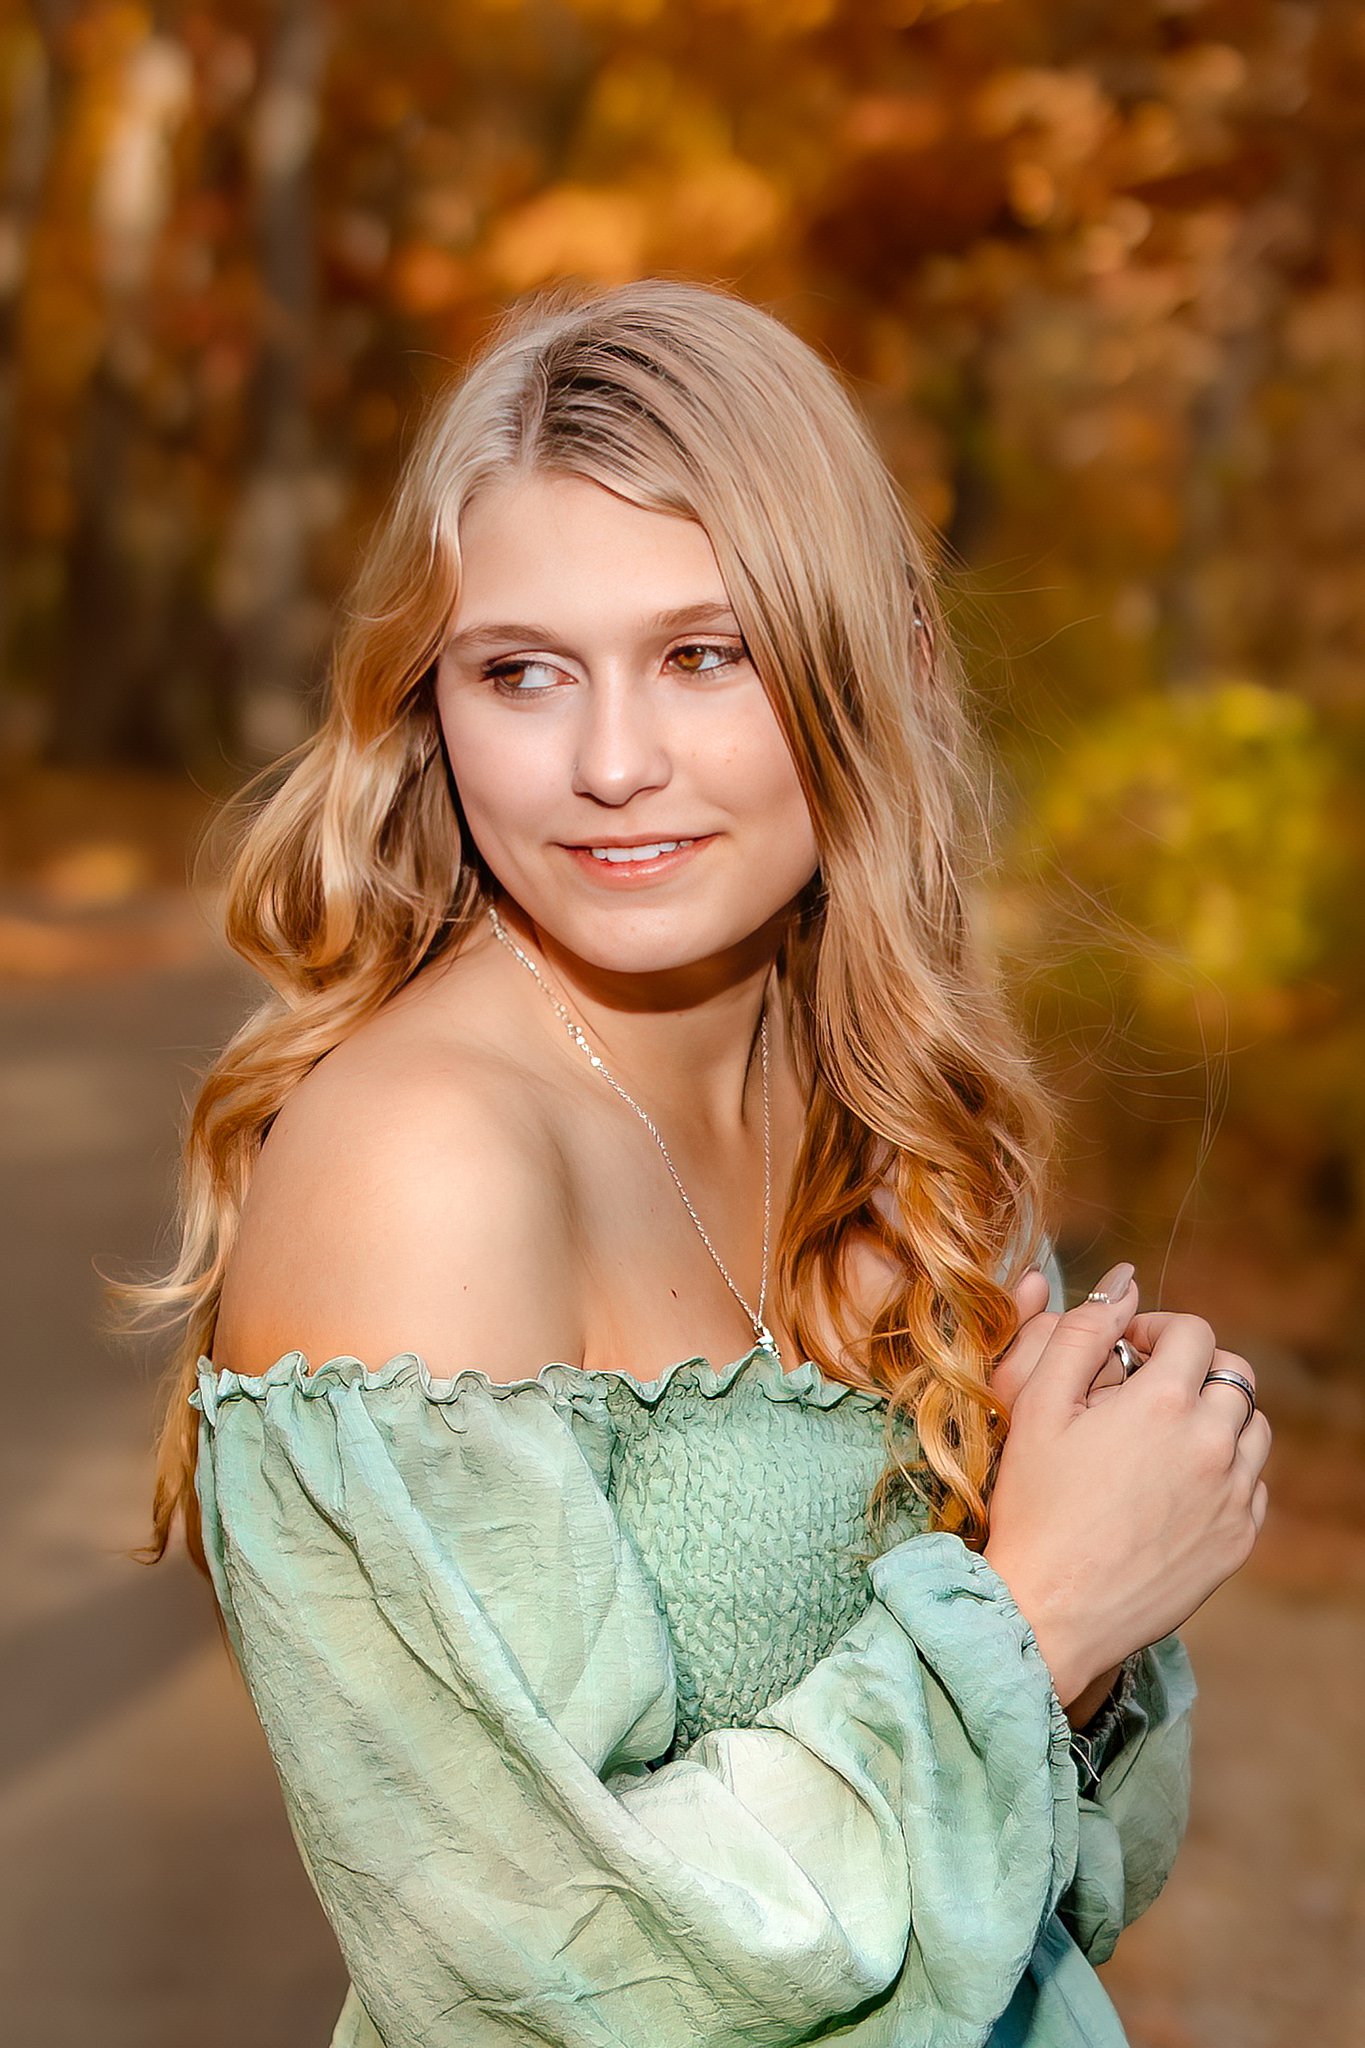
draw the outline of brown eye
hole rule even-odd
[[[556,673],[546,663],[531,661],[505,661],[486,666],[484,675],[502,695],[524,697],[543,694],[555,686],[551,683],[536,683],[527,685],[519,679],[537,672],[547,675]]]
[[[687,643],[673,651],[671,659],[684,662],[686,674],[703,674],[716,673],[738,664],[745,658],[746,650],[742,647],[730,647],[709,643]],[[718,657],[714,663],[705,667],[687,665],[686,657],[709,656]]]

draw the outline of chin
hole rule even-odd
[[[603,930],[604,920],[600,916],[568,922],[562,931],[547,925],[547,932],[586,962],[603,970],[625,974],[646,974],[685,970],[723,953],[742,941],[747,932],[730,936],[722,929],[702,928],[685,919],[662,921],[652,929],[642,929],[639,920],[628,929]]]
[[[599,904],[547,905],[544,914],[532,908],[529,913],[547,938],[592,966],[606,972],[637,975],[683,971],[742,947],[770,917],[771,912],[729,914],[694,904],[654,905],[624,900]]]

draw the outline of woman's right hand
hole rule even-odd
[[[1131,1266],[1125,1262],[1097,1286],[1115,1299],[1083,1302],[1061,1315],[1011,1409],[1011,1423],[991,1495],[989,1535],[983,1554],[1007,1585],[1032,1628],[1064,1707],[1127,1655],[1178,1628],[1248,1558],[1265,1516],[1269,1495],[1260,1474],[1270,1449],[1271,1428],[1259,1408],[1244,1424],[1247,1403],[1235,1386],[1202,1383],[1212,1365],[1228,1366],[1255,1383],[1252,1369],[1242,1357],[1218,1350],[1212,1326],[1196,1314],[1138,1313]],[[1139,1371],[1095,1400],[1087,1398],[1119,1335],[1149,1355]]]

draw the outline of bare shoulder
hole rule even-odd
[[[293,1090],[270,1128],[252,1178],[225,1282],[214,1346],[214,1363],[246,1373],[262,1371],[285,1351],[303,1350],[312,1369],[334,1355],[358,1355],[372,1370],[399,1352],[415,1351],[438,1376],[472,1366],[501,1381],[535,1372],[549,1360],[575,1361],[583,1349],[579,1273],[568,1179],[551,1116],[527,1075],[492,1047],[408,1025],[362,1031],[330,1054]]]

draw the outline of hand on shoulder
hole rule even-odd
[[[355,1354],[374,1370],[398,1352],[416,1351],[436,1376],[475,1366],[496,1380],[520,1377],[581,1350],[582,1328],[571,1200],[551,1127],[527,1078],[486,1052],[378,1035],[367,1045],[345,1044],[318,1064],[285,1102],[262,1147],[231,1256],[212,1356],[217,1366],[259,1374],[287,1350],[303,1350],[313,1371],[329,1357]]]

